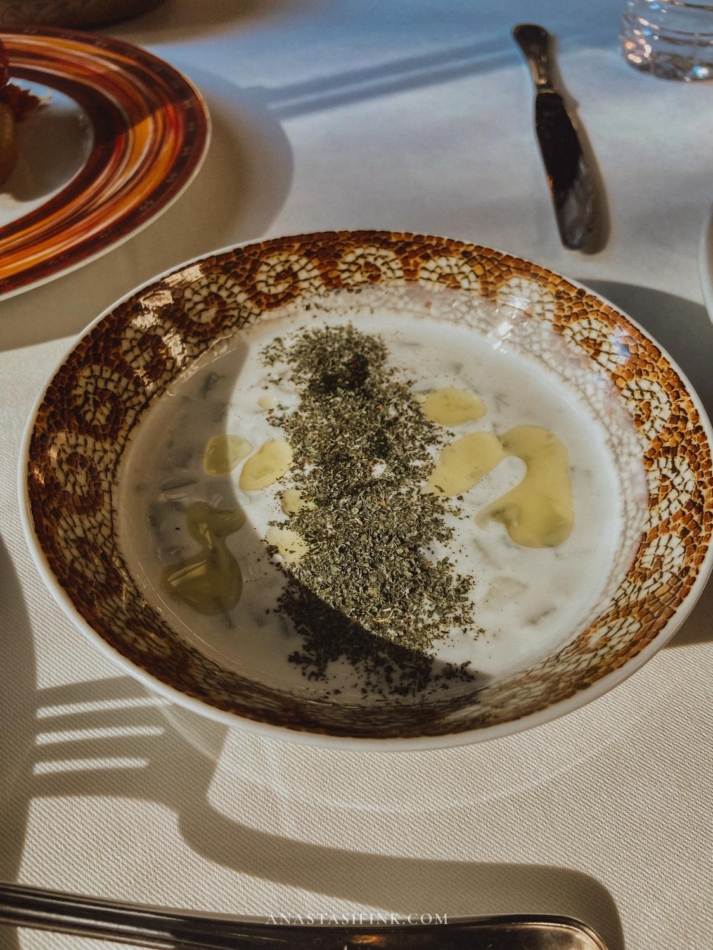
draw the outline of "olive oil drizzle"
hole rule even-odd
[[[506,454],[499,438],[491,431],[479,431],[465,435],[444,447],[432,472],[423,489],[424,493],[454,497],[464,494],[472,488],[504,459]]]
[[[284,514],[290,515],[295,514],[302,508],[307,506],[313,509],[315,505],[305,497],[303,492],[297,489],[291,488],[284,491],[281,500],[281,509]]]
[[[289,471],[293,462],[293,452],[291,447],[285,440],[269,440],[259,450],[246,461],[241,472],[239,482],[240,488],[246,491],[254,491],[266,488],[278,481]]]
[[[563,443],[552,431],[540,426],[525,425],[512,428],[500,438],[505,454],[520,458],[527,465],[527,471],[521,482],[513,489],[478,513],[476,523],[483,528],[490,520],[504,525],[511,539],[516,543],[526,547],[537,548],[558,546],[568,538],[574,525],[574,509],[567,450]]]
[[[227,547],[226,538],[244,527],[246,517],[242,509],[220,510],[199,501],[189,505],[186,511],[186,524],[191,537],[202,547],[200,552],[164,569],[160,576],[161,587],[201,614],[214,615],[229,613],[238,603],[242,592],[242,574],[235,558]]]
[[[486,407],[482,400],[476,395],[468,391],[452,387],[447,387],[432,391],[426,395],[422,405],[422,409],[425,415],[432,421],[445,426],[451,427],[460,425],[468,421],[478,420],[486,414]]]
[[[211,476],[220,476],[228,474],[245,458],[251,453],[252,447],[248,441],[238,436],[226,434],[219,434],[210,438],[206,446],[204,454],[204,471]]]
[[[274,526],[269,527],[265,537],[269,547],[273,547],[282,559],[284,563],[295,564],[308,552],[308,547],[300,536],[289,528]]]
[[[520,458],[527,466],[526,474],[516,487],[478,513],[476,523],[483,529],[491,520],[503,524],[512,540],[521,546],[534,548],[553,547],[562,543],[570,536],[574,522],[574,510],[567,449],[561,441],[550,429],[532,425],[523,425],[512,428],[499,437],[488,431],[480,431],[466,435],[443,448],[435,467],[423,489],[425,493],[455,497],[466,493],[508,456]]]

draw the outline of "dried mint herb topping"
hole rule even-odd
[[[359,673],[363,691],[415,694],[438,682],[442,688],[452,679],[473,679],[466,666],[434,665],[433,646],[454,628],[472,632],[475,624],[471,599],[472,576],[458,574],[448,557],[435,559],[433,549],[452,540],[453,530],[447,523],[448,499],[420,492],[444,438],[442,429],[425,417],[403,372],[390,365],[388,348],[381,337],[360,331],[351,325],[313,326],[286,339],[276,338],[262,352],[267,366],[286,365],[290,380],[300,397],[299,407],[291,411],[280,407],[271,413],[270,423],[283,429],[294,453],[293,483],[307,503],[290,517],[289,525],[308,544],[308,553],[297,563],[283,565],[287,581],[278,606],[290,618],[305,644],[289,657],[310,679],[325,679],[330,662],[345,660]]]

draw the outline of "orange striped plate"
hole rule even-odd
[[[0,298],[13,295],[66,273],[109,251],[155,219],[183,192],[198,171],[207,150],[209,135],[209,116],[199,93],[179,71],[145,50],[105,36],[60,29],[30,28],[0,31],[0,37],[8,52],[11,77],[42,84],[77,101],[93,125],[93,147],[83,167],[62,189],[37,208],[0,228]]]

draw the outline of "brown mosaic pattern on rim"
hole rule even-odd
[[[383,232],[338,232],[271,240],[206,258],[155,283],[118,306],[77,344],[49,385],[35,421],[30,446],[28,489],[36,535],[49,567],[84,620],[120,654],[158,680],[208,704],[247,719],[316,733],[375,738],[444,735],[520,719],[575,695],[631,660],[659,635],[690,592],[710,544],[713,498],[711,449],[696,407],[685,386],[656,345],[612,308],[544,268],[492,250],[442,238]],[[367,709],[301,700],[225,670],[184,642],[144,600],[120,553],[112,505],[119,464],[134,426],[172,380],[212,345],[285,303],[347,288],[407,285],[411,281],[430,287],[456,288],[522,306],[597,364],[616,386],[639,431],[649,487],[649,516],[636,558],[606,610],[560,652],[478,692],[420,706],[392,706]]]

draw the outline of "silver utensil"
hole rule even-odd
[[[0,923],[110,940],[153,948],[173,948],[177,950],[283,950],[288,947],[298,950],[363,950],[366,946],[386,950],[607,950],[605,944],[591,928],[571,918],[556,916],[510,916],[446,919],[433,923],[424,923],[416,917],[396,919],[388,915],[354,915],[305,919],[306,923],[293,923],[279,917],[273,922],[242,917],[201,914],[189,911],[161,909],[69,894],[16,884],[0,884]]]
[[[536,88],[535,109],[535,125],[562,243],[570,249],[583,250],[591,243],[595,231],[597,203],[592,173],[583,153],[581,141],[563,98],[556,88],[550,35],[542,26],[531,24],[519,24],[512,29],[513,37],[522,50],[529,65]]]

